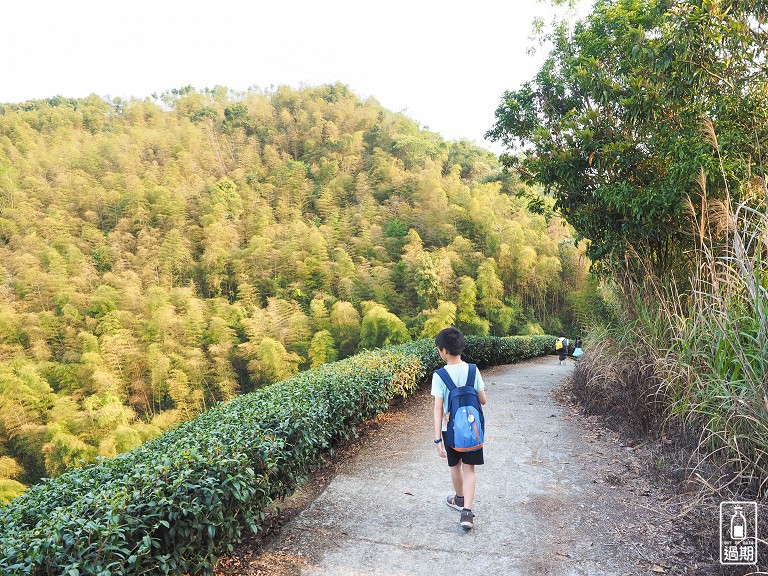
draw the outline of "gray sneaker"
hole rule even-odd
[[[460,497],[455,495],[453,496],[449,496],[446,501],[447,505],[452,508],[458,511],[462,511],[464,503],[464,497]]]
[[[461,512],[460,520],[460,524],[463,528],[468,529],[473,529],[473,523],[474,515],[471,510],[463,509]]]

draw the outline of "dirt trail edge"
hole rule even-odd
[[[689,573],[681,566],[671,565],[669,542],[675,538],[674,525],[659,498],[642,475],[638,454],[571,408],[556,401],[551,394],[572,371],[573,365],[559,366],[555,356],[482,370],[487,387],[485,465],[477,468],[476,527],[468,533],[458,525],[459,513],[444,505],[452,490],[446,461],[437,456],[432,440],[430,391],[423,390],[364,440],[355,454],[341,463],[324,491],[290,519],[256,556],[228,559],[228,570],[216,570],[220,574],[331,576],[430,576],[449,567],[459,550],[463,558],[455,569],[464,574],[545,575],[632,575]]]

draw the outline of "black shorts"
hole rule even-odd
[[[466,464],[475,465],[480,465],[484,464],[483,448],[470,452],[459,452],[445,444],[445,432],[443,432],[444,446],[446,453],[449,467],[454,467],[461,461]]]

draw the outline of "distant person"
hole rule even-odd
[[[559,358],[559,365],[563,365],[567,359],[569,342],[564,333],[560,332],[558,337],[555,343],[555,349],[558,354]]]
[[[576,340],[575,342],[575,346],[574,351],[572,355],[574,358],[578,358],[583,355],[582,342],[580,335]]]
[[[433,375],[431,393],[435,397],[434,406],[434,441],[438,454],[442,458],[447,458],[454,490],[454,495],[447,497],[447,505],[461,512],[459,524],[467,530],[473,527],[474,514],[472,508],[476,485],[475,466],[484,464],[483,447],[470,451],[458,451],[446,443],[451,440],[446,434],[449,415],[449,389],[437,370]],[[479,371],[462,360],[461,355],[464,349],[464,337],[460,330],[452,326],[440,331],[434,339],[441,358],[446,362],[445,370],[456,387],[469,385],[473,386],[480,404],[485,405],[486,401],[485,385]],[[469,373],[474,371],[474,382],[468,382]]]

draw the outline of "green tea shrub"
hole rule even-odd
[[[136,449],[88,467],[71,470],[54,479],[45,480],[0,510],[0,573],[5,575],[160,574],[210,573],[220,553],[231,550],[245,526],[258,533],[266,513],[277,500],[289,494],[333,443],[354,433],[357,424],[387,409],[393,397],[410,395],[442,363],[431,339],[362,353],[342,361],[323,365],[268,387],[221,404]],[[554,336],[468,338],[464,358],[481,366],[508,363],[550,352],[554,345]]]

